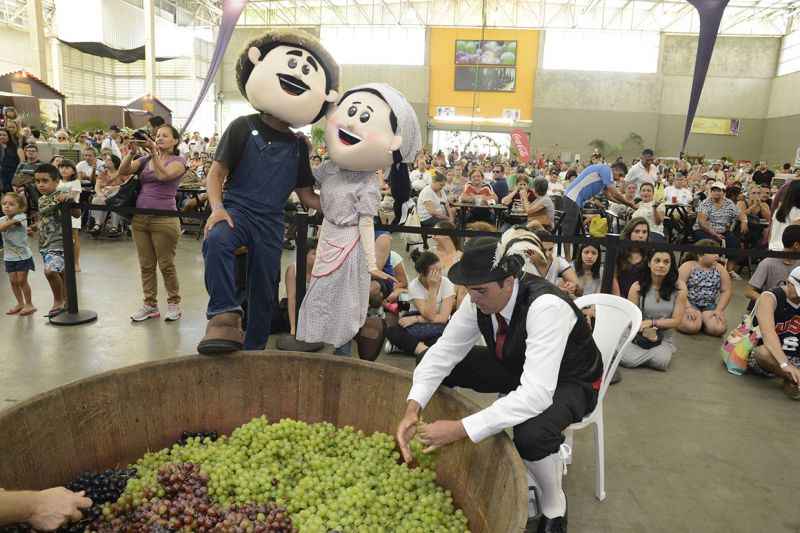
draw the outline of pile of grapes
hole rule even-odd
[[[238,428],[230,436],[186,435],[170,448],[147,454],[131,467],[137,474],[128,479],[122,494],[99,505],[77,531],[96,533],[125,532],[153,532],[344,533],[463,533],[469,529],[463,511],[455,509],[450,493],[437,485],[429,456],[427,467],[410,469],[401,462],[392,437],[382,433],[367,435],[350,427],[338,428],[328,423],[309,424],[289,419],[271,424],[262,416]],[[419,443],[411,443],[416,456],[421,456]]]

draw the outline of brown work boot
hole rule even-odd
[[[790,379],[785,379],[783,385],[783,391],[790,399],[795,400],[800,400],[800,386]]]
[[[229,312],[217,315],[211,318],[208,322],[205,336],[198,345],[197,349],[200,354],[209,355],[216,355],[228,353],[243,349],[243,339],[242,322],[241,315],[236,312]]]

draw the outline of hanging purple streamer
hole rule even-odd
[[[187,119],[183,126],[181,133],[182,134],[187,130],[194,116],[204,99],[222,62],[224,54],[227,48],[239,17],[247,2],[246,0],[223,0],[223,11],[216,44],[205,80],[199,94]]]
[[[685,151],[689,135],[698,105],[713,52],[722,17],[729,0],[688,0],[698,10],[700,21],[700,28],[697,52],[688,112],[685,125],[681,152]]]

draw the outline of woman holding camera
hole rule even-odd
[[[144,305],[130,317],[135,323],[160,316],[157,298],[158,283],[155,266],[160,268],[168,294],[168,310],[164,320],[172,322],[181,318],[179,284],[175,264],[176,249],[180,233],[179,217],[136,214],[132,219],[133,238],[136,244],[140,265],[144,297]],[[141,188],[136,201],[136,208],[176,211],[176,195],[180,180],[186,170],[186,160],[178,154],[179,132],[170,125],[163,125],[157,129],[155,139],[137,140],[129,145],[129,150],[120,166],[119,175],[129,175],[139,173]]]

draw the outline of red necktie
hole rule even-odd
[[[508,323],[498,312],[495,316],[497,321],[497,328],[495,340],[495,355],[498,360],[503,360],[503,348],[506,340],[508,329]]]

